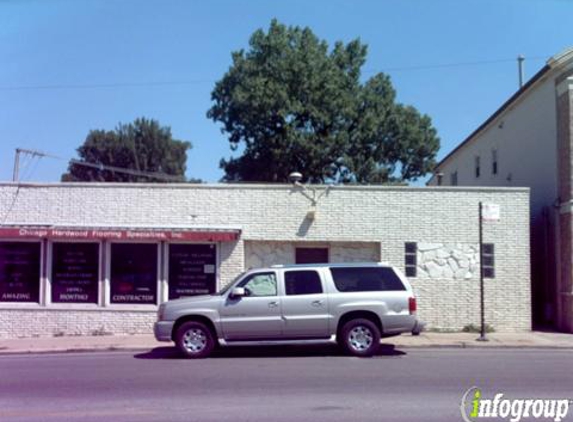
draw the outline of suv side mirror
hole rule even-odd
[[[244,287],[236,287],[234,288],[233,288],[229,296],[231,297],[229,298],[238,298],[246,296],[246,292]]]

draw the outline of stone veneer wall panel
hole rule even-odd
[[[329,249],[329,260],[334,263],[339,262],[379,262],[379,244],[373,242],[369,243],[359,242],[344,242],[322,243],[317,242],[301,243],[252,241],[247,241],[245,247],[245,268],[251,268],[264,267],[274,265],[287,265],[295,263],[295,251],[297,247],[321,247]]]

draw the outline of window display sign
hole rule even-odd
[[[98,283],[99,243],[53,243],[52,272],[52,302],[57,303],[97,303]]]
[[[0,302],[39,302],[40,264],[40,254],[41,246],[39,242],[0,242]]]
[[[173,299],[186,296],[214,293],[216,282],[216,246],[207,244],[169,244],[169,299]]]
[[[157,244],[150,244],[116,243],[111,245],[111,303],[148,304],[155,304],[157,301],[157,283],[158,279],[157,268]]]

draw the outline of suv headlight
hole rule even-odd
[[[159,321],[163,321],[164,319],[166,305],[165,303],[161,303],[158,309],[157,316],[157,320]]]

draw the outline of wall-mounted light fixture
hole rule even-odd
[[[300,188],[303,195],[309,200],[311,204],[309,210],[307,211],[306,218],[311,221],[316,221],[318,214],[318,204],[319,200],[329,192],[331,185],[329,185],[325,188],[320,190],[307,184],[300,183],[304,176],[299,172],[293,172],[289,174],[289,181],[296,187]]]

